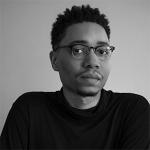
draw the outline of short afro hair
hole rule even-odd
[[[92,8],[88,5],[84,5],[80,6],[74,6],[70,9],[67,8],[64,12],[64,14],[59,14],[56,19],[56,20],[53,24],[51,34],[51,42],[53,50],[57,47],[65,35],[65,32],[68,27],[72,25],[77,23],[88,22],[93,22],[98,24],[104,28],[108,37],[109,40],[110,38],[110,31],[109,22],[105,15],[106,14],[101,14],[98,8]]]

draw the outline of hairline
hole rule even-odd
[[[93,23],[97,24],[102,27],[105,31],[106,32],[105,28],[100,24],[95,21],[87,21],[83,20],[82,22],[76,22],[69,25],[65,28],[63,33],[60,34],[60,39],[62,40],[58,41],[60,42],[54,45],[54,50],[55,52],[55,48],[59,47],[59,45],[63,39],[66,35],[67,29],[73,25],[84,23]],[[109,39],[110,41],[108,34],[107,36],[107,32],[106,34],[109,42]]]

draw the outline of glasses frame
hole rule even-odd
[[[109,49],[107,50],[112,53],[115,49],[115,47],[111,45],[101,45],[94,47],[79,43],[77,43],[75,44],[60,46],[56,47],[54,51],[57,51],[58,49],[65,48],[70,48],[71,49],[71,53],[73,57],[77,59],[81,59],[82,58],[78,58],[73,54],[73,50],[72,50],[74,46],[79,45],[84,46],[88,48],[88,53],[85,54],[89,54],[90,50],[93,49],[93,50],[96,55],[97,56],[96,52],[97,48],[104,46],[105,46]]]

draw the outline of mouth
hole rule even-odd
[[[87,73],[89,72],[81,74],[81,76],[79,77],[84,78],[88,78],[86,79],[90,78],[89,79],[101,80],[102,76],[98,73],[97,72],[93,73]]]
[[[100,78],[96,76],[91,75],[93,76],[90,75],[83,75],[85,76],[81,76],[81,78],[86,79],[87,79],[100,80]]]
[[[102,76],[100,74],[96,73],[83,73],[83,75],[82,73],[80,77],[79,75],[79,79],[80,81],[85,83],[86,84],[93,84],[91,85],[96,84],[98,84],[102,78]]]

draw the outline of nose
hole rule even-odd
[[[83,67],[86,68],[91,69],[89,68],[95,69],[99,69],[100,67],[100,61],[94,52],[95,51],[90,51],[88,55],[87,54],[83,61]]]

